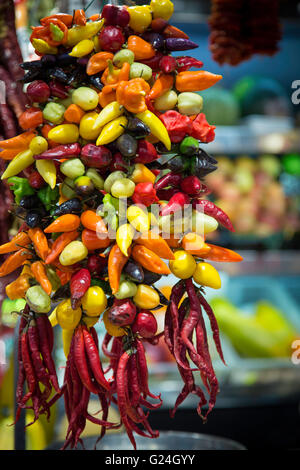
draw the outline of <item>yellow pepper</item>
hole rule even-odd
[[[88,39],[84,39],[81,41],[73,47],[72,51],[69,54],[70,56],[79,58],[87,55],[93,51],[94,47],[94,43],[92,40]]]
[[[30,143],[29,148],[33,153],[35,155],[42,153],[48,150],[48,143],[46,139],[44,137],[40,136],[37,136],[33,138]]]
[[[62,335],[63,349],[66,359],[68,358],[69,353],[72,340],[74,332],[74,329],[62,329]]]
[[[50,313],[49,317],[48,317],[52,327],[55,327],[58,323],[56,315],[57,307]]]
[[[92,130],[96,130],[99,132],[100,129],[107,124],[113,120],[119,117],[124,114],[124,109],[117,101],[113,101],[104,108],[99,114],[92,127]]]
[[[50,46],[47,42],[41,39],[35,38],[34,37],[31,41],[33,46],[36,51],[42,54],[56,54],[59,52],[58,51],[57,47]]]
[[[166,128],[162,122],[155,114],[148,110],[144,111],[144,112],[136,114],[136,117],[145,123],[149,128],[152,134],[156,137],[164,144],[168,151],[169,150],[171,149],[171,143],[168,132]]]
[[[105,294],[103,290],[100,286],[93,286],[88,288],[88,289],[82,298],[82,308],[87,315],[92,317],[96,316],[97,317],[106,309],[107,303],[107,299]]]
[[[88,251],[84,244],[80,241],[76,240],[71,242],[64,248],[64,249],[60,255],[59,258],[60,263],[64,266],[69,266],[76,263],[81,261],[87,257],[88,253]]]
[[[151,0],[150,5],[153,15],[154,18],[161,18],[167,21],[170,19],[173,13],[174,9],[174,4],[169,0]]]
[[[205,286],[210,287],[215,289],[219,289],[221,286],[221,281],[220,276],[218,272],[211,264],[205,262],[202,262],[198,263],[196,268],[193,274],[193,278],[196,283]]]
[[[37,160],[36,162],[36,166],[37,170],[42,177],[46,183],[48,183],[52,190],[53,189],[54,189],[56,185],[56,167],[53,161],[51,160]]]
[[[156,177],[152,171],[148,169],[145,164],[140,163],[138,163],[134,165],[134,169],[132,174],[130,178],[135,184],[142,183],[150,182],[154,184]]]
[[[80,321],[82,315],[82,311],[80,307],[76,309],[72,309],[71,303],[71,299],[66,299],[61,302],[57,307],[56,312],[56,316],[58,324],[65,330],[74,330]]]
[[[192,255],[183,250],[179,250],[174,253],[175,260],[169,260],[169,266],[172,273],[177,277],[181,279],[187,279],[191,277],[195,271],[196,267],[196,263]]]
[[[151,11],[149,6],[148,5],[144,5],[142,6],[133,6],[128,8],[128,11],[130,15],[130,20],[129,25],[133,30],[137,32],[142,33],[150,26],[152,19]]]
[[[1,177],[2,180],[16,175],[34,163],[33,153],[30,149],[26,149],[28,150],[23,151],[18,154],[12,159],[4,172]]]
[[[148,232],[150,225],[150,220],[148,212],[147,212],[140,207],[135,205],[132,205],[128,207],[127,212],[127,218],[131,225],[138,231],[142,233],[144,232]]]
[[[114,337],[117,337],[124,336],[126,332],[124,328],[118,326],[113,324],[108,318],[109,310],[108,308],[103,315],[103,320],[105,328],[108,334]]]
[[[112,142],[125,132],[125,128],[127,124],[128,120],[124,115],[113,120],[105,125],[102,130],[96,142],[96,146],[102,145],[106,145]]]
[[[128,256],[128,248],[131,246],[132,242],[135,232],[134,228],[129,224],[122,224],[118,229],[116,235],[116,241],[120,249],[125,256]]]
[[[79,133],[82,138],[88,140],[96,140],[99,135],[99,133],[101,129],[101,127],[94,129],[94,125],[99,115],[95,111],[87,113],[81,118],[79,128]]]
[[[74,26],[70,29],[68,29],[68,36],[66,45],[69,46],[74,46],[84,39],[89,39],[96,35],[98,33],[99,33],[102,28],[104,24],[104,19],[101,19],[103,20],[88,23],[84,26],[80,26],[78,25]]]
[[[137,291],[133,299],[134,302],[137,307],[143,309],[153,309],[157,307],[160,303],[160,300],[159,295],[156,290],[155,290],[151,287],[145,284],[139,284],[137,287]]]
[[[67,144],[77,142],[79,135],[79,131],[78,127],[74,124],[63,124],[56,126],[49,131],[48,135],[48,139],[60,144]]]

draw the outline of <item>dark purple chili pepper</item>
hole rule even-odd
[[[165,48],[169,51],[182,51],[192,49],[199,47],[198,44],[197,44],[192,41],[188,39],[178,38],[169,38],[165,39]]]
[[[101,168],[108,166],[112,160],[112,156],[111,152],[107,147],[103,146],[97,146],[93,144],[86,144],[81,150],[81,159],[83,160],[84,164],[88,166],[88,167]]]
[[[161,50],[164,46],[164,39],[162,35],[158,33],[154,32],[147,32],[143,34],[142,38],[146,41],[150,43],[156,50]]]

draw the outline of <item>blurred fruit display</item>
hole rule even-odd
[[[274,155],[262,155],[257,158],[253,158],[243,154],[235,159],[224,156],[217,157],[219,169],[207,177],[208,186],[216,196],[216,204],[224,210],[230,216],[235,229],[234,239],[236,243],[240,237],[244,237],[247,246],[247,236],[252,236],[255,240],[269,237],[275,234],[282,234],[282,238],[290,239],[300,228],[299,211],[299,184],[298,168],[299,156],[285,156],[281,159]],[[296,179],[298,183],[291,192],[290,179]]]

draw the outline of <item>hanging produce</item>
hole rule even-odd
[[[233,228],[228,216],[205,197],[209,192],[202,179],[215,169],[217,162],[200,147],[214,138],[214,126],[210,126],[201,110],[203,99],[194,93],[214,85],[223,77],[206,71],[188,71],[192,67],[202,67],[203,63],[188,56],[174,57],[170,53],[198,47],[183,32],[168,23],[174,9],[172,2],[151,0],[150,6],[127,6],[105,5],[101,16],[88,18],[81,9],[72,15],[57,14],[40,20],[41,25],[32,28],[31,41],[41,59],[21,65],[32,74],[23,81],[30,83],[27,93],[32,106],[19,116],[24,133],[0,143],[6,167],[1,180],[8,180],[15,197],[16,212],[24,221],[18,235],[0,248],[8,257],[0,267],[0,277],[21,269],[19,277],[6,288],[7,296],[15,299],[16,292],[26,300],[19,331],[19,383],[17,392],[18,414],[24,407],[33,407],[35,421],[42,414],[50,415],[51,406],[63,396],[68,427],[64,448],[78,446],[87,420],[100,426],[99,439],[110,429],[124,425],[132,445],[136,447],[134,433],[152,439],[160,435],[149,426],[148,413],[162,406],[162,397],[149,391],[147,363],[144,344],[164,341],[175,360],[183,382],[183,388],[176,401],[172,414],[190,393],[199,397],[198,414],[205,421],[214,406],[219,387],[210,356],[204,313],[208,316],[217,351],[224,362],[215,315],[204,297],[204,287],[219,288],[222,280],[210,261],[241,261],[241,257],[232,251],[206,243],[205,236],[221,224],[229,230]],[[52,357],[54,327],[61,328],[66,362],[64,381],[59,387]],[[155,286],[155,282],[171,273],[178,277],[169,301]],[[90,394],[98,396],[102,412],[101,418],[88,413]],[[119,407],[120,423],[112,423],[107,420],[110,403]],[[100,347],[94,325],[102,320],[107,333]],[[160,331],[154,313],[162,307],[166,307],[164,328]],[[109,369],[102,368],[103,354],[109,358]],[[163,166],[158,160],[162,154],[168,159]],[[23,383],[28,389],[23,395]]]
[[[210,48],[214,60],[221,65],[228,63],[233,66],[251,58],[255,54],[267,55],[271,56],[278,52],[279,48],[278,44],[281,38],[281,27],[279,19],[279,0],[264,0],[260,1],[246,0],[212,0],[211,14],[209,21],[211,30],[210,39]]]

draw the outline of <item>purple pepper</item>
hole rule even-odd
[[[192,41],[188,39],[180,38],[168,38],[166,39],[165,40],[165,48],[169,51],[182,51],[192,49],[199,47],[197,44]]]
[[[164,46],[164,40],[163,36],[158,33],[152,32],[147,32],[142,35],[142,37],[143,39],[148,42],[153,46],[155,50],[161,50]]]

